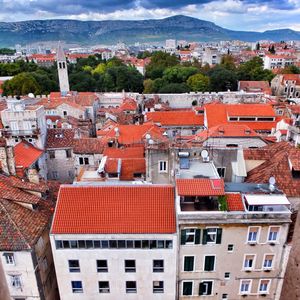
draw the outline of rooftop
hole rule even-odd
[[[149,234],[154,233],[159,234],[176,233],[176,228],[175,208],[174,199],[174,188],[170,185],[120,186],[68,186],[66,185],[61,187],[51,232],[53,234]]]

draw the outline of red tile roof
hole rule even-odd
[[[59,197],[51,230],[52,234],[164,234],[176,232],[176,223],[174,197],[174,190],[172,186],[168,185],[148,185],[146,186],[90,186],[86,187],[70,186],[61,186]]]
[[[236,125],[225,124],[221,125],[215,126],[207,130],[205,130],[195,135],[196,140],[205,140],[208,138],[212,137],[216,138],[217,137],[221,138],[234,137],[246,138],[251,137],[259,137],[259,135],[254,131],[252,129],[245,125]]]
[[[73,152],[79,154],[101,154],[103,151],[103,146],[102,141],[96,138],[80,138],[78,139],[74,139],[74,145]]]
[[[228,193],[230,194],[226,194],[226,199],[228,210],[229,211],[244,211],[244,207],[241,195],[238,193]]]
[[[14,147],[15,159],[16,167],[20,167],[27,168],[29,167],[36,162],[43,153],[43,150],[38,149],[36,148],[31,144],[26,141],[23,141],[19,143]]]
[[[263,93],[271,94],[272,93],[269,82],[267,81],[239,81],[239,90],[243,90],[246,92],[265,92]]]
[[[202,115],[198,115],[192,110],[188,111],[184,110],[183,111],[179,111],[175,110],[177,111],[166,111],[148,112],[146,115],[147,121],[152,121],[155,123],[159,123],[163,126],[203,126],[204,122],[204,116]]]
[[[244,152],[245,159],[252,160],[266,160],[247,174],[246,182],[257,183],[268,183],[270,176],[275,177],[277,186],[289,197],[300,197],[300,186],[298,178],[294,178],[292,174],[291,165],[293,166],[294,170],[300,170],[300,149],[294,147],[287,142],[279,142],[277,143],[271,144],[259,149],[252,149]]]
[[[72,148],[74,144],[74,140],[75,130],[73,129],[49,129],[47,130],[46,147],[47,149],[58,148]]]
[[[178,195],[183,196],[214,196],[223,195],[225,194],[224,187],[224,183],[223,179],[214,179],[202,178],[200,179],[177,179],[176,182],[177,191]]]

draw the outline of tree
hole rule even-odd
[[[229,70],[234,70],[236,69],[233,56],[226,54],[228,55],[223,55],[221,61],[221,65],[225,68]]]
[[[187,85],[189,86],[191,90],[197,92],[195,91],[204,92],[209,91],[210,81],[209,77],[199,73],[189,77],[187,81]]]
[[[256,49],[257,51],[260,50],[260,45],[259,41],[256,45]]]
[[[25,72],[17,75],[10,80],[4,82],[3,87],[3,94],[7,96],[8,95],[26,95],[30,93],[36,94],[34,95],[40,94],[41,90],[41,88],[35,79],[30,73],[25,73]]]
[[[210,78],[210,90],[219,92],[220,91],[225,91],[229,89],[232,90],[236,90],[237,86],[237,76],[235,72],[227,69],[220,65],[215,67],[209,72]]]
[[[154,81],[150,79],[145,79],[143,83],[144,89],[143,93],[148,94],[154,93]]]
[[[99,63],[95,69],[91,71],[93,75],[97,73],[100,74],[104,74],[106,71],[107,67],[105,63],[100,63],[100,65]]]
[[[167,82],[172,83],[181,83],[186,82],[187,79],[198,72],[198,69],[195,67],[184,67],[179,65],[177,66],[170,67],[166,69],[165,69],[163,77]]]
[[[300,74],[300,68],[294,65],[290,65],[290,66],[284,68],[281,72],[283,74]]]
[[[169,83],[171,84],[164,85],[159,91],[159,93],[185,93],[190,91],[190,88],[184,83]]]

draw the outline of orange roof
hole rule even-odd
[[[152,121],[155,123],[159,123],[163,126],[202,126],[204,123],[204,116],[202,115],[197,115],[194,110],[193,112],[192,110],[188,111],[184,110],[185,111],[181,111],[175,110],[177,111],[164,111],[150,112],[146,114],[146,117],[148,121]]]
[[[285,81],[295,81],[297,85],[300,85],[300,74],[283,74],[282,77],[281,83],[284,84],[285,84]]]
[[[224,187],[224,183],[223,179],[215,179],[201,178],[199,179],[177,179],[176,182],[177,191],[178,195],[183,196],[214,196],[223,195],[225,194]]]
[[[122,111],[136,111],[137,107],[137,104],[136,100],[129,98],[125,98],[119,109]]]
[[[238,193],[229,193],[231,194],[226,194],[226,199],[228,210],[229,211],[244,211],[244,206],[243,204],[241,195]]]
[[[176,223],[174,199],[174,188],[170,185],[125,186],[91,186],[81,187],[69,185],[70,186],[61,186],[57,203],[56,210],[51,230],[52,234],[155,234],[172,234],[176,232]]]
[[[262,92],[270,94],[272,93],[270,85],[268,81],[239,81],[239,90],[243,90],[246,92]]]
[[[205,105],[205,112],[208,125],[209,128],[215,126],[223,124],[241,125],[245,125],[249,127],[254,130],[270,130],[276,126],[276,121],[251,121],[228,121],[228,117],[239,117],[237,116],[246,117],[270,117],[275,118],[276,116],[271,104],[230,104],[212,103]]]
[[[36,162],[43,153],[43,151],[34,147],[33,145],[25,141],[22,141],[14,147],[15,159],[16,167],[20,167],[27,168],[31,166],[32,164]]]
[[[196,137],[197,140],[205,140],[210,137],[247,137],[245,138],[252,137],[258,137],[259,135],[254,131],[252,129],[245,125],[241,125],[233,124],[235,125],[227,124],[223,124],[221,125],[215,126],[207,130],[205,130],[197,134]]]

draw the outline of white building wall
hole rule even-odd
[[[40,298],[35,274],[35,270],[32,259],[31,252],[22,251],[18,252],[14,252],[6,251],[14,254],[15,264],[7,264],[4,256],[2,254],[6,252],[0,252],[1,260],[3,267],[7,284],[11,297],[14,299],[18,297],[21,298],[26,298],[26,300],[39,300]],[[22,288],[14,288],[11,283],[11,275],[21,275],[21,280]]]
[[[94,300],[102,298],[114,300],[119,299],[145,299],[149,300],[153,299],[174,300],[176,293],[176,272],[177,246],[176,235],[169,234],[169,235],[150,234],[148,235],[51,235],[50,237],[59,289],[61,300],[78,299]],[[55,239],[75,240],[86,239],[132,239],[136,240],[141,239],[169,239],[173,240],[173,249],[55,249]],[[136,260],[136,273],[125,273],[124,262],[127,258]],[[80,273],[69,273],[68,262],[71,258],[79,260],[80,266]],[[97,259],[105,259],[108,263],[108,273],[97,273],[96,264]],[[164,259],[164,273],[153,273],[153,259]],[[99,294],[98,287],[98,281],[109,281],[110,289],[110,294]],[[136,281],[137,287],[137,294],[127,294],[125,289],[126,281]],[[77,280],[82,281],[83,287],[83,293],[72,293],[71,280]],[[164,293],[158,294],[153,294],[153,281],[164,281]]]

